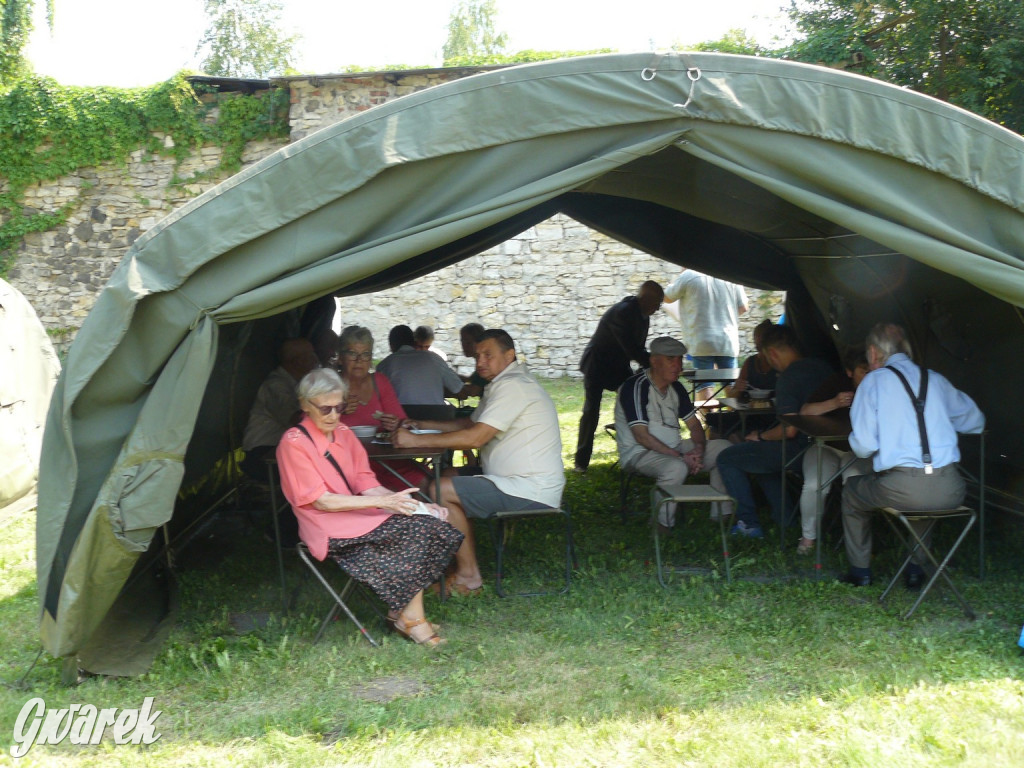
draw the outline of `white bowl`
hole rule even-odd
[[[357,437],[362,438],[366,438],[373,437],[377,431],[377,427],[370,425],[364,425],[360,426],[356,426],[350,427]]]
[[[749,388],[747,391],[751,399],[760,399],[758,400],[769,399],[772,395],[774,390],[767,389]]]

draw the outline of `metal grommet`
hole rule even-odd
[[[641,78],[645,81],[650,81],[654,79],[657,74],[656,70],[649,67],[645,67],[641,73]]]
[[[702,73],[700,69],[696,67],[692,67],[687,69],[687,75],[691,82],[696,82],[701,79]]]

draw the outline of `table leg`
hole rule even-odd
[[[434,503],[441,505],[441,491],[440,487],[441,481],[441,461],[439,456],[433,461],[434,473],[434,480],[435,498]],[[439,582],[439,598],[442,603],[447,599],[446,591],[446,574],[443,570]]]

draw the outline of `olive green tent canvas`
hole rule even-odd
[[[48,415],[39,485],[38,576],[43,644],[55,656],[77,655],[98,630],[141,554],[172,515],[182,479],[197,478],[232,448],[254,387],[236,373],[253,364],[290,311],[325,295],[361,293],[405,282],[479,252],[558,212],[664,259],[756,287],[788,290],[788,315],[809,346],[840,348],[861,340],[877,319],[906,324],[921,359],[970,393],[988,414],[992,482],[1012,493],[1024,463],[1017,437],[1024,426],[1019,408],[1005,395],[1024,385],[1024,139],[993,124],[940,101],[858,76],[792,62],[703,53],[594,56],[495,70],[407,96],[321,130],[277,152],[174,212],[135,243],[100,296],[71,348]]]

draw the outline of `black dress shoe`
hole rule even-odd
[[[924,579],[924,573],[921,571],[909,571],[905,573],[904,580],[906,589],[915,592],[920,591],[922,587]]]
[[[864,587],[871,586],[872,583],[872,579],[870,575],[859,575],[847,572],[836,579],[841,583],[848,584],[857,587]]]

